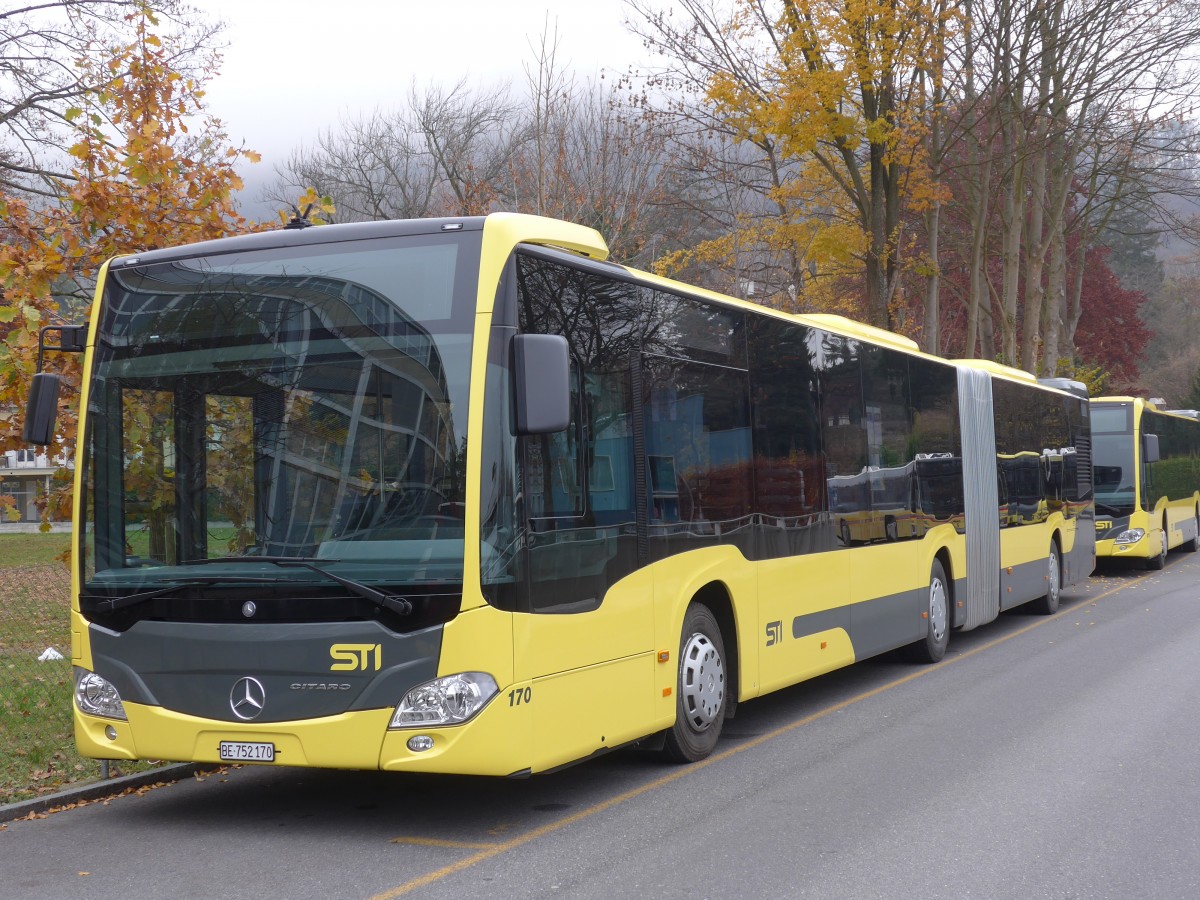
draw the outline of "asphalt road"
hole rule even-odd
[[[520,781],[246,767],[11,824],[0,830],[0,896],[11,900],[186,898],[550,897],[1069,898],[1189,898],[1200,894],[1200,557],[1173,554],[1163,573],[1107,572],[1065,596],[1061,613],[1047,618],[1016,612],[970,634],[956,634],[943,664],[922,667],[888,656],[743,705],[713,759],[681,768],[629,750],[551,775]]]

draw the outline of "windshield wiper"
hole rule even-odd
[[[1115,516],[1128,515],[1133,509],[1097,502],[1096,501],[1095,506],[1098,511],[1102,511],[1110,515]]]
[[[341,559],[318,557],[290,556],[265,556],[241,555],[237,556],[210,557],[182,561],[181,565],[187,566],[204,565],[220,563],[313,563],[317,562],[334,563],[341,562]]]
[[[94,600],[96,604],[96,611],[103,613],[111,612],[146,602],[155,598],[172,594],[187,588],[223,583],[276,583],[273,579],[263,578],[247,578],[239,576],[202,576],[184,581],[180,581],[165,587],[149,591],[145,591],[116,598],[102,598],[95,595],[84,595],[84,599]]]
[[[413,610],[413,604],[407,598],[384,593],[369,586],[340,576],[316,565],[303,558],[265,558],[277,566],[288,568],[305,568],[326,577],[376,605],[377,607],[394,612],[400,615],[410,615]],[[327,562],[337,562],[337,560],[323,560]]]
[[[341,560],[329,558],[265,556],[239,556],[235,557],[218,557],[188,561],[185,565],[197,565],[215,563],[268,563],[284,568],[306,568],[335,582],[380,608],[394,612],[400,615],[410,615],[413,610],[413,603],[405,597],[388,594],[364,584],[345,578],[315,564],[315,562],[336,563]]]

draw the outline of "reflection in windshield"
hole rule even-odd
[[[322,569],[349,563],[360,582],[439,583],[462,580],[464,454],[477,234],[340,243],[134,266],[110,273],[89,405],[87,477],[87,554],[89,587],[142,584],[181,578],[179,565],[216,557],[308,557],[323,560]],[[229,565],[236,577],[329,583],[305,566],[282,570],[264,560],[262,566]]]
[[[1135,499],[1133,448],[1132,434],[1095,434],[1093,448],[1095,493],[1097,511],[1104,515],[1115,516],[1129,515],[1133,512]]]

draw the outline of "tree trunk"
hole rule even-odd
[[[1043,307],[1045,314],[1042,325],[1043,342],[1042,349],[1042,371],[1045,377],[1056,377],[1060,355],[1060,343],[1066,311],[1066,253],[1065,236],[1061,228],[1056,228],[1052,235],[1049,264],[1047,274],[1047,291]]]
[[[1010,180],[1005,193],[1003,208],[1004,232],[1002,256],[1002,270],[1001,319],[1002,362],[1011,366],[1018,366],[1017,320],[1020,280],[1021,249],[1025,218],[1024,211],[1024,161],[1018,158],[1014,163]]]
[[[1046,193],[1046,171],[1048,163],[1048,152],[1043,144],[1032,160],[1029,182],[1029,212],[1026,239],[1026,259],[1024,285],[1024,302],[1020,356],[1020,366],[1030,373],[1037,374],[1037,366],[1044,297],[1042,279],[1047,242],[1044,236]]]
[[[1078,243],[1074,251],[1073,275],[1067,299],[1067,315],[1063,334],[1060,343],[1060,355],[1075,357],[1075,336],[1082,314],[1082,286],[1087,254],[1091,238],[1090,232],[1086,227],[1082,229]]]
[[[926,214],[926,224],[928,239],[928,255],[930,272],[927,278],[924,310],[923,349],[928,353],[936,355],[940,354],[940,304],[939,235],[941,203],[935,201]]]

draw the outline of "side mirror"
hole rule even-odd
[[[1159,437],[1157,434],[1143,433],[1142,438],[1142,462],[1146,464],[1153,463],[1160,461]]]
[[[56,427],[57,409],[61,379],[57,374],[41,372],[33,376],[27,405],[23,436],[25,443],[33,445],[47,445],[53,442]]]
[[[515,336],[512,343],[512,364],[515,416],[515,431],[517,435],[549,434],[563,431],[569,426],[571,418],[569,350],[567,339],[558,335],[524,334]]]

